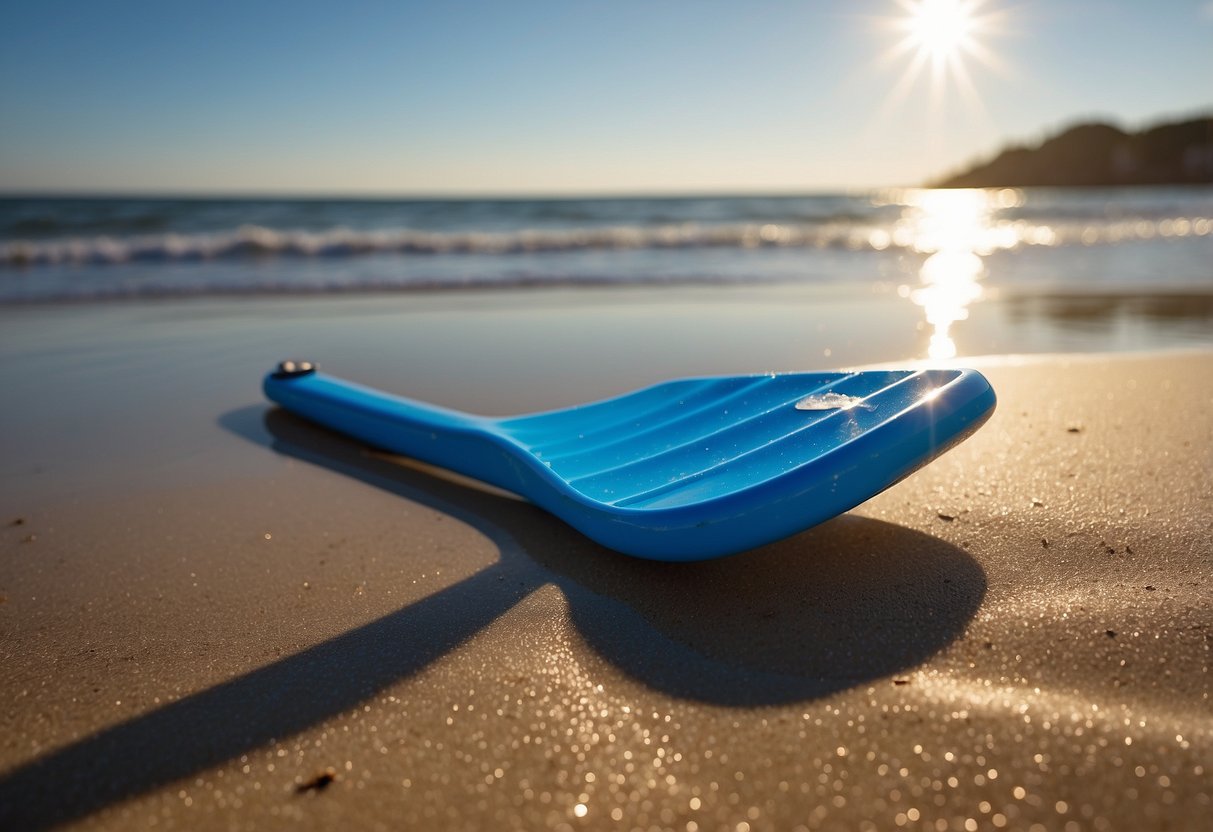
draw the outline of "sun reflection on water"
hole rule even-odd
[[[957,350],[952,334],[953,325],[968,318],[968,307],[982,298],[984,290],[981,282],[986,271],[982,257],[997,249],[1015,247],[1018,238],[1012,228],[992,222],[992,215],[1001,208],[1013,207],[1020,198],[1016,191],[950,190],[907,191],[903,196],[904,212],[893,235],[909,249],[927,255],[918,272],[920,285],[914,288],[904,287],[902,293],[923,308],[927,324],[931,327],[928,356],[933,359],[948,359],[956,356]]]

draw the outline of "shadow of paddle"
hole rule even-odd
[[[532,504],[438,476],[306,423],[282,411],[253,407],[228,413],[219,421],[231,433],[443,512],[476,528],[497,546],[501,557],[493,565],[420,601],[295,654],[96,733],[0,776],[0,828],[43,829],[86,816],[108,805],[166,785],[332,718],[411,676],[476,635],[538,587],[555,583],[567,597],[571,619],[589,646],[620,671],[663,695],[732,707],[781,704],[823,696],[915,666],[957,638],[977,610],[987,586],[983,570],[965,552],[930,536],[880,521],[848,515],[743,556],[687,565],[641,561],[604,549]]]

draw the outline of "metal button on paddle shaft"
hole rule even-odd
[[[274,374],[275,378],[285,379],[298,377],[311,374],[315,372],[318,366],[315,363],[307,361],[287,360],[280,362]]]

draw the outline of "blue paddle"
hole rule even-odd
[[[289,411],[375,446],[456,471],[524,496],[603,545],[634,556],[670,561],[694,561],[732,554],[786,537],[840,514],[888,488],[976,430],[993,412],[996,397],[987,380],[975,370],[949,369],[777,374],[697,378],[670,381],[598,402],[524,416],[496,418],[473,415],[389,394],[322,374],[307,362],[284,362],[264,380],[265,395]]]

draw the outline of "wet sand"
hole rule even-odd
[[[765,316],[687,315],[657,292],[639,306],[613,296],[574,320],[556,292],[510,307],[466,298],[445,307],[349,307],[337,316],[308,301],[174,303],[32,308],[1,312],[4,459],[0,464],[0,827],[185,828],[664,828],[684,830],[832,828],[1203,829],[1213,800],[1213,542],[1213,352],[979,360],[999,394],[999,411],[970,441],[855,511],[788,540],[741,556],[693,566],[647,563],[607,552],[525,502],[395,458],[379,456],[264,405],[256,384],[271,362],[291,354],[318,359],[331,371],[455,407],[500,413],[558,406],[680,374],[815,368],[875,359],[819,330],[799,330],[774,298]]]

